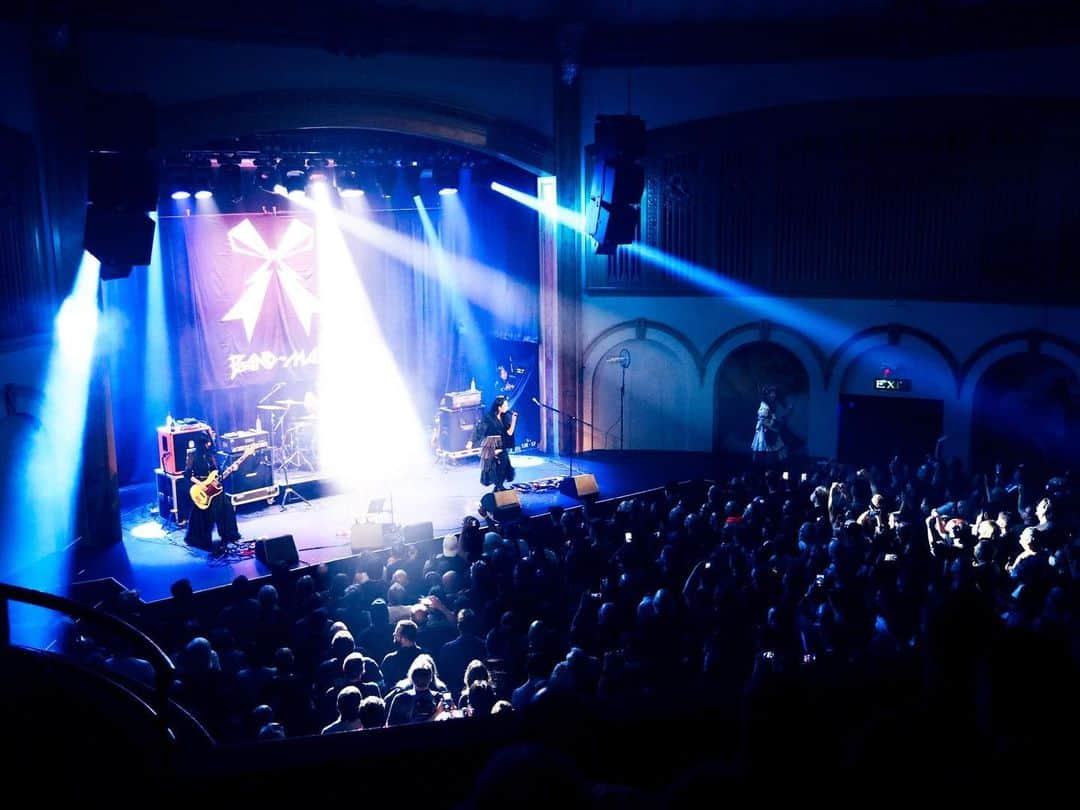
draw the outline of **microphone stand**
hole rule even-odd
[[[257,405],[261,405],[265,404],[268,399],[275,394],[284,387],[285,387],[285,383],[276,383],[272,388],[268,394],[267,394],[256,403]]]
[[[595,429],[594,425],[571,414],[567,413],[540,401],[536,398],[532,398],[535,404],[569,420],[571,429],[573,430],[575,421],[592,429]],[[573,439],[570,446],[569,463],[570,472],[568,477],[573,478],[573,469],[574,455],[576,444],[576,431],[574,431]]]
[[[626,381],[626,376],[627,364],[621,364],[620,408],[620,416],[619,420],[620,428],[620,451],[624,451],[624,408]]]

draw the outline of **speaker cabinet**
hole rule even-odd
[[[101,262],[101,280],[109,280],[128,276],[133,266],[150,265],[155,224],[145,213],[134,211],[111,211],[91,208],[87,211],[84,241],[85,249]]]
[[[247,458],[243,462],[223,483],[224,492],[231,495],[244,493],[259,489],[265,489],[273,485],[273,474],[271,464],[270,447],[258,450]],[[217,456],[219,469],[225,469],[242,456],[238,453],[227,453],[218,451]]]
[[[613,254],[619,244],[632,244],[640,219],[640,206],[645,184],[644,170],[639,162],[645,152],[645,123],[638,116],[612,116],[602,115],[597,117],[594,133],[593,160],[593,171],[586,211],[586,231],[597,243],[597,254]]]
[[[594,474],[584,474],[565,479],[560,486],[560,490],[568,496],[583,500],[588,499],[596,499],[599,495],[599,488]]]
[[[417,543],[430,542],[434,537],[434,530],[432,521],[423,523],[411,524],[403,527],[402,532],[404,542],[413,544]]]
[[[450,453],[463,451],[467,442],[471,440],[473,435],[475,426],[483,414],[483,405],[477,405],[454,408],[440,407],[438,415],[438,447],[442,452]]]
[[[146,213],[157,209],[159,189],[159,162],[151,151],[156,144],[156,110],[150,97],[142,94],[105,94],[91,91],[87,100],[87,144],[89,148],[87,178],[87,209],[83,247],[101,262],[102,281],[128,276],[133,266],[144,266],[150,263],[156,224]]]
[[[257,560],[271,568],[296,565],[299,561],[297,549],[292,535],[284,535],[270,538],[259,538],[255,540],[255,552]]]
[[[522,513],[520,497],[515,489],[486,493],[481,499],[481,506],[488,513],[494,516],[497,521],[505,521],[519,518]]]
[[[188,424],[177,423],[174,427],[157,427],[159,460],[162,471],[172,475],[182,474],[185,468],[189,446],[193,447],[199,440],[209,440],[211,436],[210,426],[204,423],[196,422]]]
[[[181,527],[187,524],[193,505],[190,495],[191,483],[182,474],[174,475],[168,473],[161,469],[155,470],[157,482],[159,515],[163,518],[169,520],[175,527]]]
[[[380,549],[386,547],[384,526],[388,524],[368,522],[356,522],[350,530],[350,539],[351,551],[355,554],[365,551]]]

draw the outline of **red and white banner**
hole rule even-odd
[[[185,236],[198,328],[206,356],[200,370],[203,389],[216,389],[314,378],[318,361],[319,303],[315,273],[315,232],[312,226],[299,218],[270,216],[198,216],[185,221]]]

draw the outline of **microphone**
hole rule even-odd
[[[532,400],[533,403],[539,406],[542,406],[542,404],[538,399],[537,397],[533,397]]]
[[[622,356],[614,356],[612,357],[605,358],[605,362],[610,363],[622,363]]]

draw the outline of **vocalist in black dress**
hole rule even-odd
[[[507,489],[504,484],[514,480],[515,473],[510,461],[509,452],[515,445],[514,435],[518,413],[509,411],[509,400],[504,396],[497,396],[483,418],[478,421],[471,441],[465,446],[470,449],[479,442],[481,449],[481,481],[484,486],[494,485],[496,491]]]

